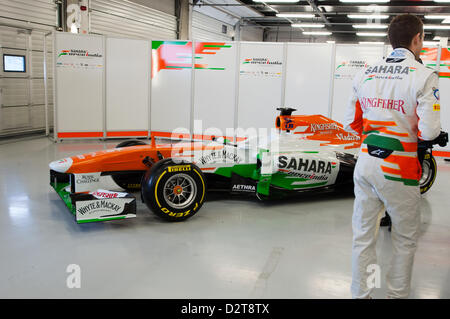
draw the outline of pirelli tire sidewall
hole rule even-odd
[[[150,169],[146,173],[143,177],[141,184],[141,192],[144,203],[158,216],[169,221],[183,221],[195,215],[200,209],[206,197],[206,180],[201,170],[196,165],[187,162],[179,163],[174,163],[172,159],[165,159],[158,162]],[[178,174],[185,174],[192,178],[196,185],[196,192],[194,199],[190,205],[181,209],[173,208],[166,200],[163,193],[163,189],[166,182],[172,177]]]
[[[423,194],[427,192],[432,186],[433,185],[437,175],[437,166],[436,161],[434,157],[431,152],[426,152],[424,156],[423,162],[422,165],[422,170],[424,165],[428,165],[429,167],[429,176],[424,184],[420,184],[420,193]]]

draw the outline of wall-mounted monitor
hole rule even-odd
[[[24,55],[3,54],[3,71],[6,72],[18,72],[25,73],[26,71],[26,60]]]

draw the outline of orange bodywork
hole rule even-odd
[[[165,158],[175,157],[180,158],[184,157],[188,160],[193,157],[190,155],[183,155],[186,151],[219,150],[223,148],[223,145],[213,146],[208,146],[202,143],[182,143],[178,144],[163,144],[154,146],[150,145],[142,145],[119,148],[89,153],[72,157],[71,158],[73,162],[71,166],[66,173],[73,173],[78,174],[82,173],[97,172],[130,171],[146,171],[149,167],[143,162],[147,156],[155,162],[159,161],[158,152]]]
[[[341,145],[350,144],[345,146],[345,149],[350,149],[359,148],[361,144],[361,137],[343,130],[343,125],[322,115],[290,115],[288,116],[277,116],[275,126],[282,131],[291,131],[295,134],[303,134],[305,139],[310,140],[325,141],[319,146]],[[301,127],[301,130],[295,130]]]

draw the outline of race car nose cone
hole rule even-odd
[[[73,160],[70,158],[66,158],[61,160],[51,162],[49,165],[50,169],[55,171],[57,172],[64,173],[72,166]]]

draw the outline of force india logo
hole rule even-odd
[[[102,57],[102,55],[98,53],[90,53],[86,50],[76,49],[73,49],[69,50],[61,50],[61,51],[58,56],[58,57],[65,56],[71,56],[90,57]]]
[[[289,159],[285,156],[279,156],[278,161],[278,167],[281,168],[292,169],[300,171],[311,172],[316,173],[331,174],[333,169],[332,163],[319,160],[319,161],[311,159],[295,158],[293,157]]]
[[[277,60],[273,61],[273,60],[271,61],[267,58],[245,58],[243,64],[249,64],[268,65],[282,65],[282,62]]]
[[[123,208],[122,207],[109,201],[102,200],[100,201],[92,202],[84,206],[77,209],[78,213],[82,215],[89,213],[93,213],[98,210],[107,210],[113,212],[121,212],[119,211]]]

